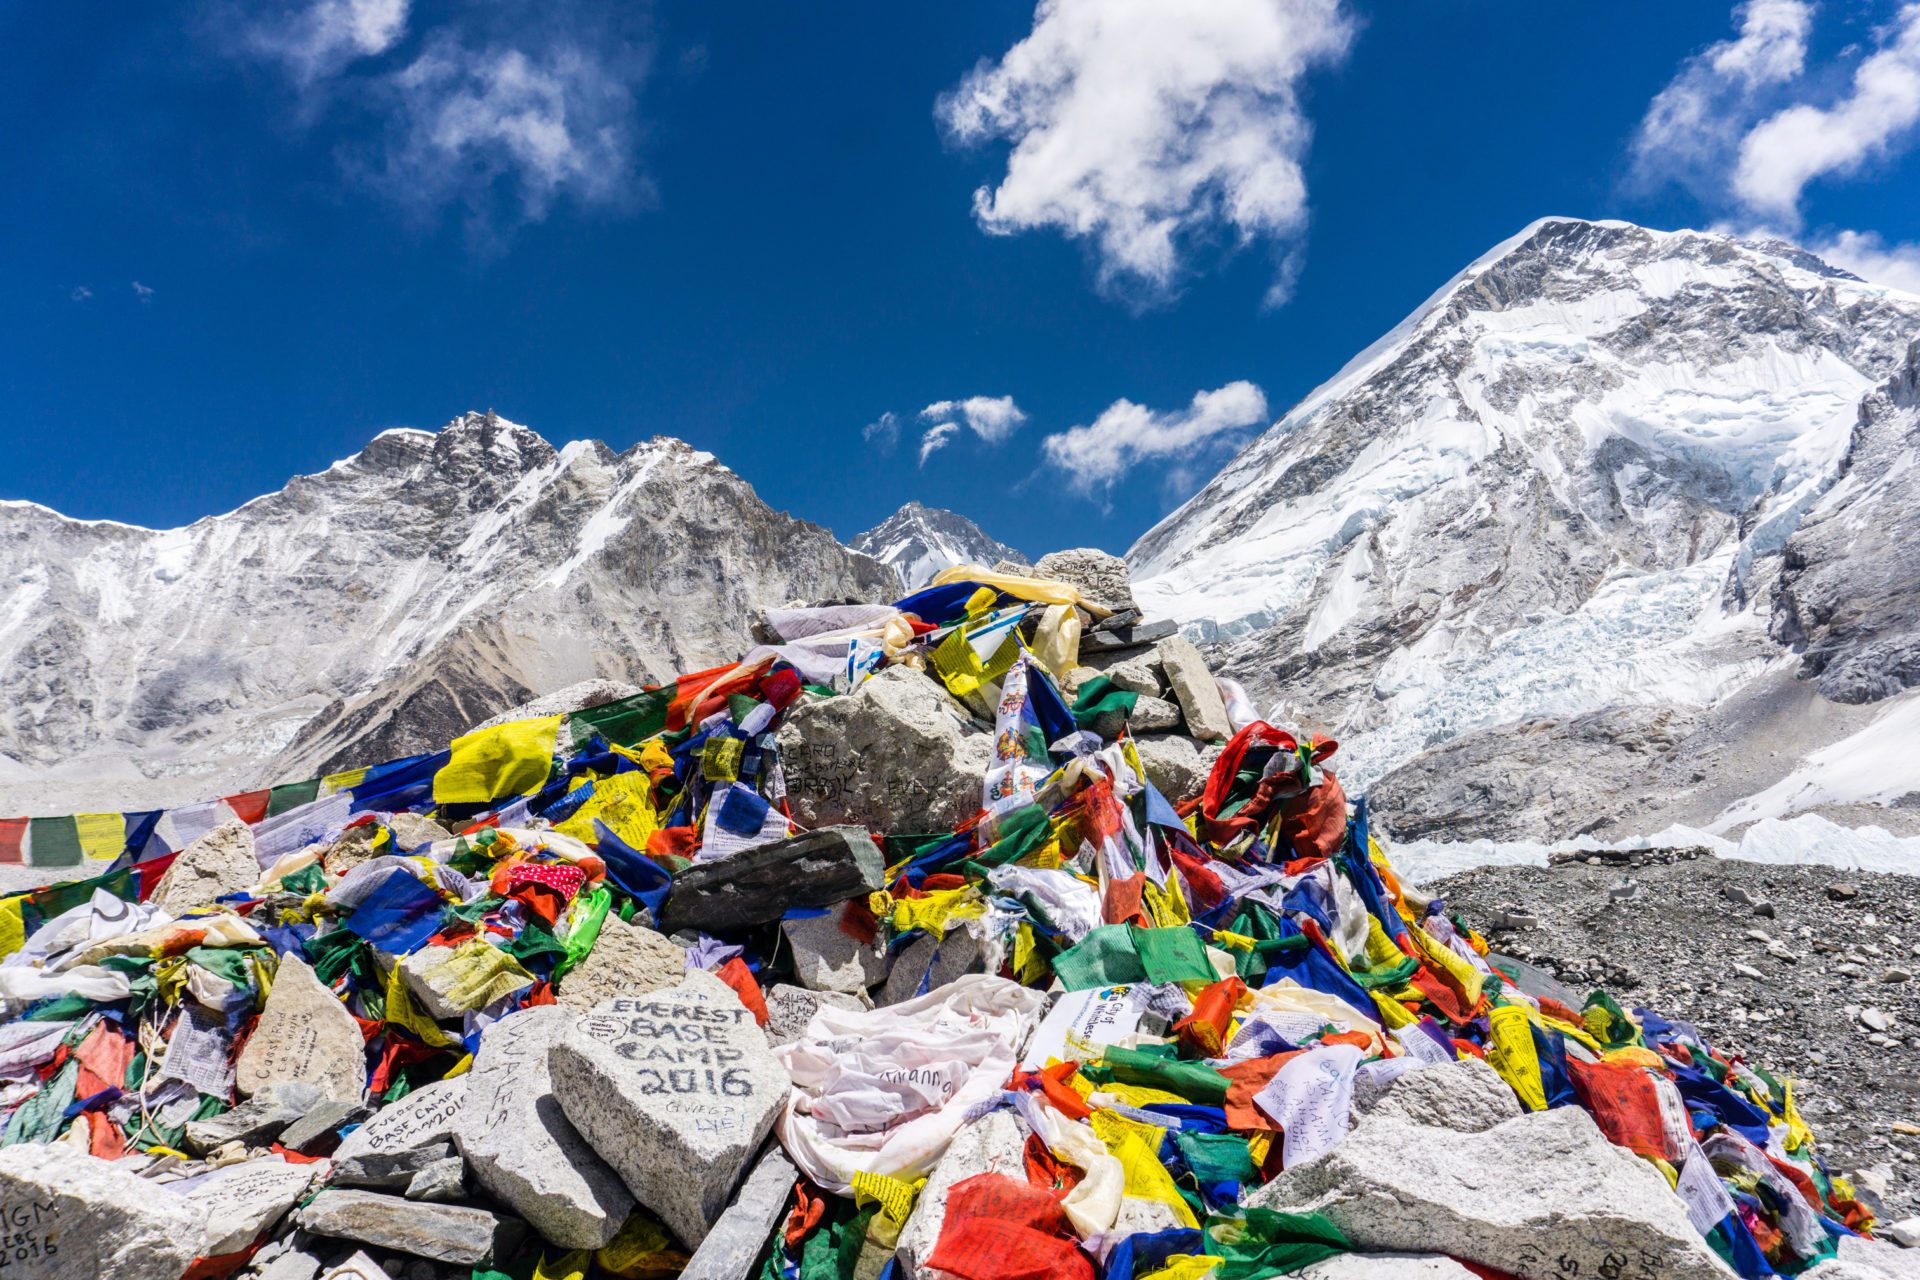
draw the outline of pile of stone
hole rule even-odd
[[[1914,1274],[1909,1254],[1871,1237],[1873,1190],[1829,1178],[1785,1089],[1682,1022],[1577,993],[1538,968],[1490,950],[1465,917],[1396,880],[1357,806],[1338,857],[1304,856],[1292,831],[1322,774],[1263,734],[1170,625],[1141,620],[1120,560],[1074,550],[1000,581],[994,606],[1070,586],[1081,625],[1075,661],[1051,673],[1023,655],[988,726],[921,661],[953,616],[927,617],[856,685],[803,691],[781,663],[685,679],[666,691],[686,711],[627,734],[658,691],[613,691],[638,711],[554,730],[551,767],[523,776],[527,718],[488,724],[446,769],[520,777],[476,803],[435,794],[399,810],[351,814],[286,856],[261,847],[245,821],[218,827],[158,865],[13,903],[20,935],[0,969],[0,1187],[7,1226],[0,1262],[35,1280],[434,1280],[455,1275],[685,1277],[1093,1277],[1716,1276],[1776,1263],[1831,1280]],[[1137,697],[1130,715],[1022,735],[1020,681],[1055,685],[1064,704],[1097,675]],[[1646,1089],[1686,1079],[1685,1105],[1635,1118],[1591,1092],[1590,1071]],[[1011,756],[1048,775],[1011,805],[983,807],[983,776]],[[1507,937],[1540,928],[1538,908],[1508,900],[1480,916]],[[1199,799],[1228,739],[1233,746],[1214,811]]]

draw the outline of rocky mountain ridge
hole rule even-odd
[[[487,414],[467,413],[440,431],[389,430],[352,457],[236,509],[172,531],[70,519],[28,502],[0,503],[0,579],[12,583],[0,636],[0,811],[37,814],[182,802],[429,749],[501,709],[576,681],[662,679],[734,656],[753,610],[797,599],[892,596],[891,571],[840,546],[826,530],[770,509],[736,473],[682,441],[657,437],[619,454],[594,440],[554,447],[532,430]]]
[[[1023,566],[1031,563],[1022,553],[992,538],[976,522],[954,512],[926,506],[912,499],[884,521],[852,539],[847,546],[897,570],[904,590],[917,590],[945,569],[965,562],[990,566],[1003,562]]]

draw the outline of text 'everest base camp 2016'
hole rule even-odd
[[[0,1000],[0,1270],[30,1280],[477,1280],[1098,1277],[1120,1280],[1918,1275],[1920,965],[1920,541],[1920,304],[1782,244],[1550,218],[1487,254],[1256,440],[1123,558],[1079,548],[1027,560],[962,517],[914,503],[852,545],[766,506],[722,462],[672,439],[559,447],[490,413],[379,436],[353,457],[230,512],[165,532],[0,506],[0,767]]]

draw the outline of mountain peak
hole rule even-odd
[[[991,537],[973,521],[952,511],[929,507],[917,500],[909,500],[889,518],[851,540],[848,547],[896,570],[906,591],[916,590],[945,568],[964,563],[993,564],[1002,560],[1025,566],[1031,562],[1021,553]]]

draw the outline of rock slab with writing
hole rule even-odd
[[[372,1118],[348,1135],[332,1155],[336,1171],[349,1161],[396,1156],[416,1150],[435,1147],[452,1136],[455,1122],[464,1103],[470,1076],[457,1076],[450,1079],[433,1082],[380,1109]]]
[[[222,896],[248,891],[258,883],[261,874],[251,828],[237,817],[215,827],[183,849],[155,886],[149,903],[177,916],[196,908],[208,907]]]
[[[549,1068],[550,1050],[575,1022],[574,1012],[559,1006],[536,1006],[508,1016],[484,1030],[468,1081],[466,1098],[452,1129],[455,1141],[481,1185],[524,1217],[547,1241],[566,1249],[598,1249],[611,1241],[634,1204],[619,1175],[605,1163],[563,1112]]]
[[[196,1153],[210,1152],[236,1139],[249,1147],[266,1146],[288,1127],[297,1122],[328,1096],[318,1085],[302,1081],[292,1081],[271,1086],[228,1111],[200,1120],[188,1121],[183,1140],[187,1150]]]
[[[807,826],[854,822],[875,830],[929,832],[952,830],[979,808],[981,779],[992,761],[992,734],[981,729],[935,678],[905,666],[891,666],[866,679],[852,694],[822,699],[804,698],[790,707],[778,732],[779,755],[795,819]]]
[[[503,1221],[494,1214],[478,1208],[406,1200],[402,1197],[355,1190],[324,1190],[299,1213],[299,1224],[309,1232],[353,1241],[422,1258],[470,1267],[488,1259],[502,1233]]]
[[[303,961],[290,953],[281,959],[264,1011],[240,1055],[236,1072],[236,1085],[241,1095],[252,1095],[272,1085],[284,1082],[305,1082],[320,1086],[329,1097],[358,1101],[364,1093],[367,1082],[364,1036],[353,1016]]]
[[[745,1166],[771,1128],[789,1090],[789,1077],[769,1050],[765,1035],[733,992],[702,971],[680,986],[635,999],[619,998],[602,1003],[555,1043],[549,1060],[555,1088],[570,1121],[614,1165],[638,1202],[658,1215],[685,1244],[697,1248],[726,1204]]]
[[[1322,1212],[1360,1249],[1443,1254],[1503,1271],[1525,1280],[1558,1280],[1567,1275],[1607,1275],[1623,1280],[1705,1280],[1728,1272],[1688,1220],[1685,1206],[1652,1166],[1606,1140],[1585,1110],[1563,1107],[1508,1120],[1478,1133],[1461,1133],[1382,1114],[1365,1118],[1333,1149],[1280,1175],[1254,1192],[1245,1203],[1270,1210]]]
[[[694,930],[716,933],[776,921],[790,908],[828,906],[875,891],[884,886],[885,860],[864,829],[854,826],[831,826],[750,848],[723,859],[696,863],[674,876],[672,895],[665,906],[663,925],[670,932]]]
[[[308,1190],[318,1169],[317,1165],[291,1163],[277,1157],[266,1157],[223,1168],[173,1187],[190,1204],[205,1215],[209,1241],[204,1250],[207,1257],[218,1257],[245,1249],[286,1212]]]
[[[7,1276],[21,1280],[175,1280],[204,1249],[207,1238],[204,1213],[176,1194],[111,1163],[62,1145],[19,1144],[0,1150],[0,1225]]]
[[[582,961],[559,978],[555,993],[560,1004],[579,1011],[588,1011],[605,1000],[619,996],[636,996],[679,984],[686,974],[686,951],[657,931],[622,920],[609,912],[592,949]]]

